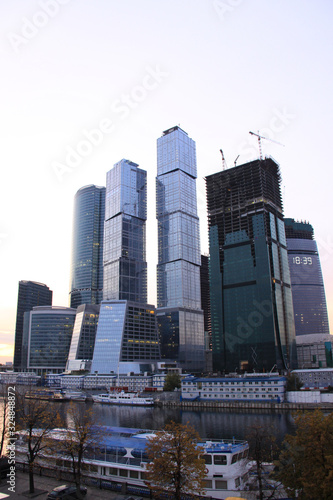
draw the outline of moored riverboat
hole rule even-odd
[[[147,490],[146,482],[146,468],[149,461],[146,451],[146,444],[149,437],[153,436],[155,432],[136,429],[113,427],[103,427],[103,437],[100,442],[89,447],[83,461],[85,473],[91,478],[101,481],[130,485],[142,490]],[[222,440],[200,440],[197,445],[204,449],[203,458],[206,464],[206,474],[205,483],[206,495],[221,500],[229,496],[241,497],[241,491],[245,489],[249,478],[248,474],[247,459],[249,447],[247,441],[224,439]],[[53,451],[45,460],[56,460],[57,467],[63,470],[68,470],[71,466],[70,461],[62,456],[61,447],[61,441],[66,439],[67,429],[55,429],[48,438],[54,440],[56,445],[51,447]],[[21,459],[26,456],[25,432],[20,432],[16,447],[17,452]]]
[[[121,405],[144,406],[150,406],[154,405],[154,399],[150,397],[142,397],[137,393],[133,393],[121,391],[117,393],[109,393],[96,395],[92,396],[94,402],[98,403],[107,404]]]

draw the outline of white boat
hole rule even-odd
[[[77,401],[82,401],[82,402],[86,401],[87,396],[82,392],[76,391],[65,391],[64,394],[64,399],[67,399]]]
[[[128,494],[141,496],[148,493],[147,487],[145,483],[146,477],[146,467],[149,461],[146,451],[146,443],[148,438],[154,435],[153,431],[115,427],[103,427],[103,440],[96,445],[91,446],[84,457],[85,469],[85,474],[90,477],[90,484],[95,483],[99,486],[120,491],[125,487]],[[246,490],[249,479],[247,458],[249,447],[247,441],[231,440],[200,440],[197,445],[204,449],[203,457],[206,464],[205,493],[209,497],[221,500],[229,496],[236,497],[242,497],[242,493]],[[46,465],[48,460],[57,460],[57,469],[66,471],[70,465],[67,458],[61,456],[60,446],[53,446],[53,456],[43,457]],[[26,452],[25,433],[22,431],[18,433],[18,439],[16,443],[17,461],[26,461]],[[66,438],[67,429],[55,429],[48,437],[58,442]]]
[[[131,393],[122,391],[115,393],[109,393],[92,396],[94,402],[99,403],[121,405],[146,406],[150,406],[154,405],[154,399],[151,397],[142,397],[135,393]]]

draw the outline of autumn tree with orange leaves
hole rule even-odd
[[[206,474],[206,468],[204,459],[199,457],[204,453],[204,449],[197,445],[200,437],[196,430],[188,424],[185,425],[172,422],[167,425],[163,431],[159,431],[152,437],[148,439],[146,451],[151,462],[147,465],[147,479],[146,483],[154,495],[157,496],[167,493],[172,495],[176,500],[180,500],[182,496],[196,496],[205,494],[204,485],[204,481]]]

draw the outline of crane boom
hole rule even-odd
[[[262,147],[261,140],[263,139],[268,140],[279,145],[283,146],[285,145],[281,143],[272,139],[259,135],[259,133],[255,133],[251,131],[249,133],[254,136],[258,137],[259,148],[259,152],[260,160],[262,160]]]

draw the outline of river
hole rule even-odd
[[[202,438],[220,439],[225,438],[246,439],[250,427],[254,425],[260,425],[271,429],[279,445],[286,434],[291,434],[295,432],[294,420],[292,414],[284,411],[280,413],[261,410],[262,411],[249,410],[245,412],[231,409],[192,411],[175,408],[145,407],[131,407],[75,402],[78,411],[83,411],[87,408],[91,408],[96,422],[101,425],[126,427],[157,430],[164,428],[166,424],[172,421],[184,424],[188,423],[194,427]],[[65,417],[70,403],[65,402],[61,403],[50,403],[58,408],[61,414]]]

